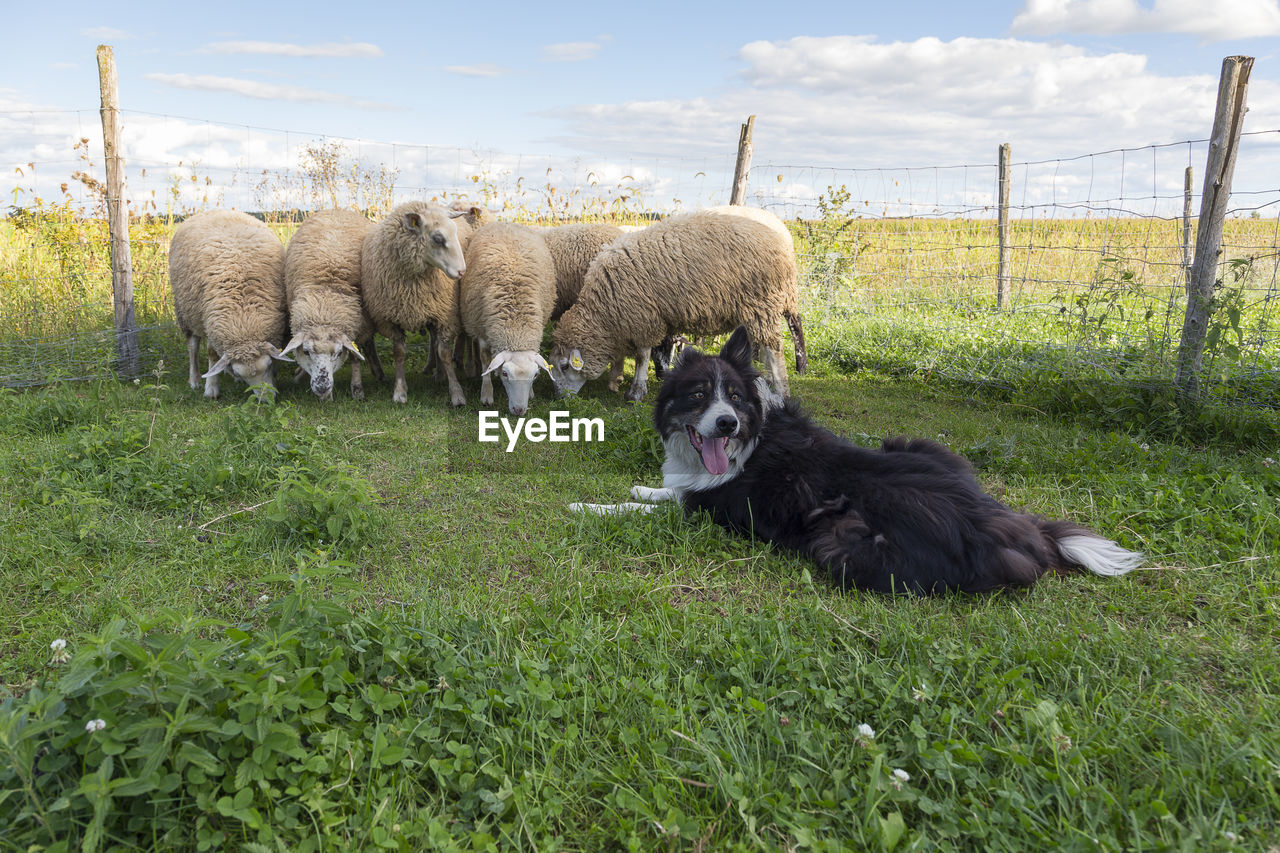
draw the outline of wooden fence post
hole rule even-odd
[[[741,205],[745,203],[749,172],[753,149],[752,136],[756,115],[751,115],[745,124],[741,126],[736,166],[730,205]]]
[[[1181,399],[1193,401],[1198,397],[1209,321],[1213,308],[1215,282],[1221,253],[1222,233],[1246,106],[1246,95],[1253,57],[1233,56],[1223,60],[1212,133],[1210,138],[1196,238],[1195,252],[1187,282],[1188,295],[1186,311],[1177,360],[1176,383]]]
[[[101,111],[106,169],[106,198],[111,260],[118,371],[125,375],[135,375],[139,369],[139,342],[134,309],[128,209],[124,196],[124,165],[120,150],[120,129],[116,70],[112,46],[99,44],[97,50],[100,84]]]
[[[997,308],[1005,307],[1011,279],[1009,219],[1010,185],[1010,163],[1011,147],[1009,143],[999,145],[998,158],[998,256],[997,287]]]
[[[1189,166],[1185,168],[1184,181],[1184,200],[1182,226],[1183,265],[1185,285],[1190,293],[1192,257],[1192,229],[1193,185],[1193,167]]]

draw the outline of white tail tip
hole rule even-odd
[[[1121,576],[1140,566],[1145,558],[1142,553],[1124,549],[1113,541],[1097,536],[1078,534],[1063,537],[1057,540],[1057,545],[1063,557],[1095,574],[1102,576]]]

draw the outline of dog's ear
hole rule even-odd
[[[739,326],[730,337],[721,350],[719,356],[733,365],[740,370],[749,370],[753,360],[753,350],[750,339],[745,326]]]

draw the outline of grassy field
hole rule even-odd
[[[1149,568],[1122,579],[1052,576],[1025,593],[913,600],[835,591],[801,560],[670,511],[635,519],[578,518],[566,503],[623,499],[629,486],[661,479],[649,412],[603,391],[553,405],[607,423],[601,444],[479,444],[475,403],[453,412],[440,385],[415,374],[408,406],[394,407],[384,386],[363,403],[320,403],[287,382],[276,406],[206,401],[185,387],[183,362],[137,384],[69,384],[0,396],[0,673],[10,697],[0,709],[0,850],[57,849],[677,849],[1267,849],[1280,843],[1280,620],[1280,471],[1275,444],[1169,441],[879,373],[823,356],[792,389],[821,422],[863,444],[901,432],[935,437],[971,458],[988,488],[1012,505],[1089,524],[1150,555]],[[542,385],[534,415],[552,409]]]

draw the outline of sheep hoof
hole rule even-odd
[[[628,391],[626,396],[628,400],[635,402],[639,402],[643,400],[647,392],[647,386],[644,385],[638,386],[633,385]]]
[[[407,403],[407,393],[403,391],[396,391],[393,395],[393,402],[401,404]]]
[[[364,400],[364,391],[362,386],[351,387],[351,395],[354,400]]]

